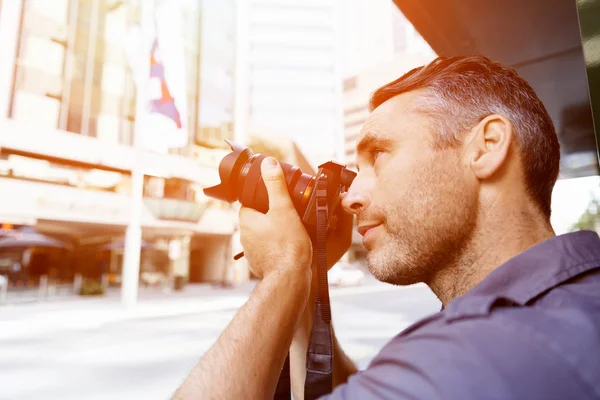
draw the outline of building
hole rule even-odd
[[[344,160],[350,168],[355,168],[355,143],[363,124],[369,113],[368,107],[371,93],[383,85],[396,79],[413,68],[433,60],[437,56],[411,24],[397,8],[393,2],[385,0],[350,0],[344,9],[343,19],[344,23],[344,63],[343,99],[344,131]]]
[[[247,81],[246,101],[241,112],[247,124],[249,134],[270,135],[283,135],[295,141],[314,167],[333,158],[342,157],[341,69],[340,59],[340,0],[249,0],[241,14],[245,19],[240,21],[240,27],[245,30],[247,39],[239,53],[247,58],[247,69],[241,78]]]
[[[130,218],[131,202],[131,177],[137,152],[132,146],[135,122],[135,87],[123,44],[131,26],[140,21],[140,1],[94,0],[13,0],[0,2],[0,40],[3,56],[0,62],[0,192],[0,219],[5,229],[30,226],[71,243],[75,251],[54,271],[55,279],[72,279],[75,272],[92,277],[98,276],[98,263],[118,284],[122,262],[122,238]],[[230,264],[237,214],[230,205],[212,201],[203,195],[202,188],[214,184],[218,177],[216,169],[221,158],[228,152],[222,139],[234,137],[235,5],[233,0],[169,1],[170,8],[179,7],[177,17],[181,26],[185,65],[185,94],[187,106],[183,113],[188,136],[183,146],[156,151],[145,150],[138,154],[144,175],[144,193],[141,222],[144,241],[151,250],[142,250],[142,274],[157,272],[170,276],[182,276],[194,282],[221,280]],[[100,255],[102,246],[111,249]]]
[[[363,124],[369,113],[368,105],[371,93],[379,87],[396,79],[413,68],[433,60],[436,55],[411,24],[390,0],[349,0],[342,9],[343,30],[343,102],[344,146],[344,156],[342,160],[351,168],[356,168],[355,155],[355,143]]]
[[[410,70],[433,60],[437,56],[410,23],[391,1],[383,0],[348,0],[343,15],[344,47],[343,113],[344,135],[344,155],[342,159],[349,169],[356,170],[356,143],[363,125],[370,113],[369,104],[371,94],[378,88],[396,79]],[[359,234],[353,230],[353,244],[347,256],[350,261],[363,258],[365,251]]]
[[[424,64],[434,59],[436,55],[411,24],[390,0],[349,0],[342,9],[343,30],[343,92],[344,152],[343,160],[351,169],[356,167],[354,146],[361,128],[369,113],[368,105],[371,93],[379,87],[394,80],[414,67]]]
[[[354,76],[384,61],[390,61],[399,56],[418,54],[428,54],[432,56],[436,55],[411,24],[390,0],[345,0],[341,10],[342,18],[342,74],[344,78]]]

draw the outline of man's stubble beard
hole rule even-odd
[[[443,269],[450,268],[469,251],[469,243],[474,233],[477,219],[477,200],[467,189],[460,175],[458,164],[449,169],[439,165],[419,171],[423,179],[415,179],[408,189],[404,191],[393,205],[386,209],[375,206],[374,214],[383,217],[382,231],[377,239],[377,248],[370,250],[367,255],[367,264],[370,271],[378,280],[397,285],[408,285],[421,282],[427,283]]]

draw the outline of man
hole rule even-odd
[[[553,123],[532,89],[515,71],[480,56],[438,58],[374,92],[371,101],[372,112],[363,128],[357,148],[358,175],[341,201],[345,211],[356,216],[371,271],[379,280],[400,286],[424,281],[443,303],[443,310],[403,331],[386,345],[365,371],[358,372],[336,341],[333,399],[600,399],[600,240],[594,232],[578,232],[556,237],[550,224],[551,194],[558,174],[560,151]],[[263,280],[173,398],[196,398],[271,399],[287,352],[291,345],[292,383],[295,398],[303,398],[304,363],[311,318],[315,276],[311,271],[311,243],[289,199],[280,168],[269,158],[261,168],[269,194],[270,210],[266,215],[244,208],[240,211],[241,241],[253,272]],[[334,258],[345,251],[349,245],[346,225],[328,244]]]

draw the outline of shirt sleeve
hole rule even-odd
[[[433,327],[423,327],[406,335],[400,334],[382,349],[366,370],[353,375],[346,384],[339,386],[329,395],[321,399],[361,399],[434,400],[438,399],[451,400],[511,399],[516,400],[543,399],[547,400],[582,399],[590,398],[575,375],[557,353],[531,330],[508,319],[487,317],[483,318],[473,318]]]

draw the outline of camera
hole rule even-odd
[[[316,176],[304,173],[299,167],[281,162],[280,163],[285,176],[289,194],[296,210],[311,237],[316,230],[317,218],[317,178],[326,177],[326,203],[328,211],[327,229],[335,229],[337,221],[337,213],[340,202],[340,193],[347,190],[357,174],[341,164],[331,161],[320,165]],[[252,208],[265,214],[268,210],[268,194],[262,178],[260,165],[265,155],[254,153],[249,148],[232,141],[226,140],[232,151],[221,160],[219,167],[220,184],[204,189],[204,193],[209,197],[232,203],[239,200],[243,206]]]

